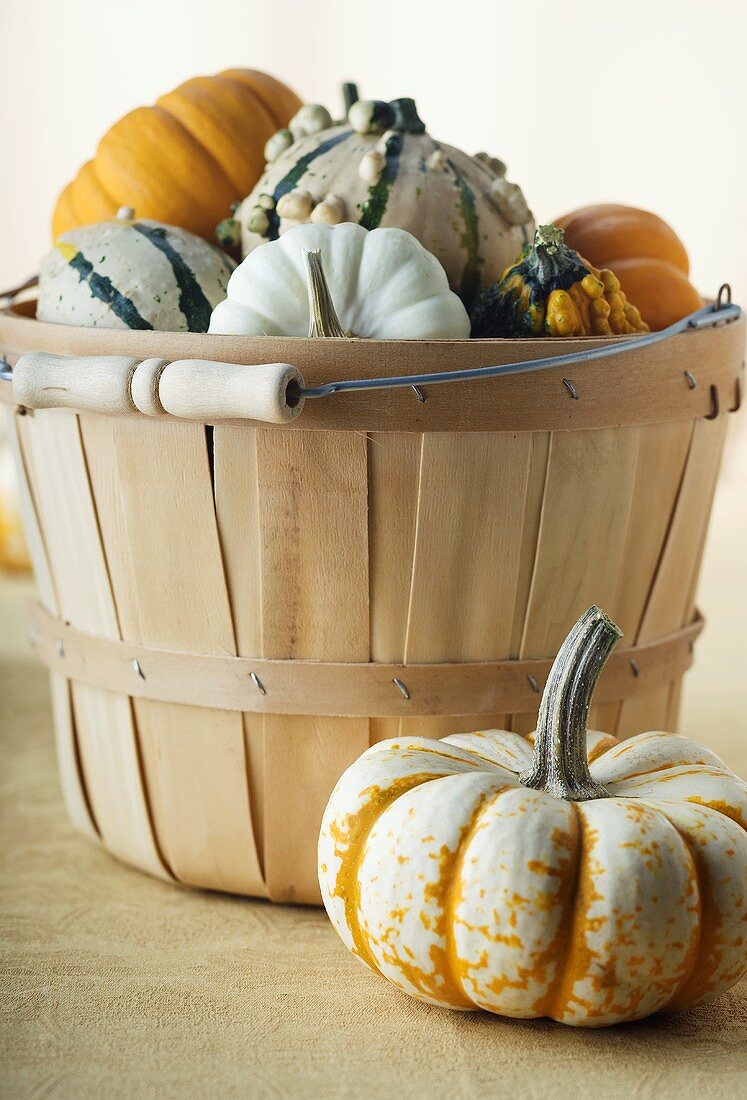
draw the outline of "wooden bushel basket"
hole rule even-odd
[[[338,395],[306,402],[301,415],[278,426],[243,418],[244,406],[220,394],[252,379],[253,368],[214,370],[204,385],[162,384],[175,360],[196,359],[232,364],[293,363],[310,386],[337,379],[436,372],[572,353],[605,343],[599,340],[393,342],[251,338],[76,328],[42,324],[21,307],[0,314],[0,350],[11,365],[27,352],[43,353],[25,370],[27,401],[7,379],[0,384],[22,482],[27,537],[41,601],[32,611],[31,639],[50,670],[60,771],[68,812],[77,828],[129,864],[178,883],[289,902],[318,903],[315,846],[323,807],[338,776],[369,744],[383,738],[500,727],[529,732],[552,655],[583,609],[597,602],[621,625],[626,637],[601,680],[590,725],[625,736],[647,729],[676,729],[681,682],[700,624],[693,601],[728,416],[738,406],[745,328],[743,317],[599,361],[476,381]],[[51,360],[47,355],[120,357],[92,364]]]

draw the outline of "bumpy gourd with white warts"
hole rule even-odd
[[[415,735],[373,745],[341,777],[326,808],[319,841],[319,881],[327,912],[345,945],[371,969],[416,999],[462,1011],[478,1008],[511,1017],[550,1017],[570,1025],[598,1027],[703,1004],[734,985],[747,969],[747,786],[711,751],[686,738],[655,731],[621,743],[609,735],[585,732],[592,687],[620,631],[595,607],[581,617],[561,649],[546,686],[534,741],[503,730],[459,735],[436,741]]]
[[[215,308],[208,331],[238,335],[333,336],[388,339],[461,339],[469,336],[469,317],[458,296],[451,291],[441,265],[409,232],[390,228],[369,231],[356,224],[321,224],[299,225],[246,257],[229,281],[227,299]]]
[[[552,226],[539,226],[534,241],[503,274],[500,281],[482,291],[472,310],[472,336],[478,338],[504,338],[549,335],[559,337],[623,334],[649,331],[637,308],[627,300],[616,275],[608,269],[598,270],[565,245],[563,230]]]
[[[442,263],[452,288],[469,306],[481,287],[494,281],[530,238],[535,226],[520,187],[506,181],[504,163],[483,153],[475,157],[430,138],[410,98],[387,102],[370,100],[353,102],[344,123],[324,126],[330,115],[317,105],[306,105],[285,129],[272,137],[265,148],[269,163],[264,174],[221,232],[240,236],[244,255],[300,223],[354,221],[368,229],[396,227],[411,231]]]
[[[133,210],[124,207],[113,220],[71,230],[60,237],[41,264],[37,316],[40,321],[94,327],[206,332],[214,306],[224,298],[234,262],[214,245],[183,229],[148,219],[137,219]]]

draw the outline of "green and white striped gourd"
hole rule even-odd
[[[446,271],[450,286],[469,308],[480,288],[497,280],[532,237],[535,225],[520,188],[505,179],[505,165],[483,153],[474,157],[429,137],[411,99],[391,102],[360,101],[352,105],[346,123],[317,129],[324,114],[306,104],[304,118],[269,139],[265,152],[271,160],[253,192],[236,208],[230,230],[240,238],[243,256],[266,241],[277,239],[287,228],[306,222],[325,223],[356,222],[368,229],[386,226],[408,229],[438,259]]]
[[[135,219],[132,209],[123,207],[113,220],[71,230],[61,236],[41,264],[37,316],[42,321],[88,327],[120,328],[207,332],[213,307],[226,296],[227,283],[235,264],[221,250],[188,231],[147,219]]]

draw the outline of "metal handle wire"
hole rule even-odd
[[[413,388],[420,401],[424,400],[419,386],[476,380],[538,371],[550,368],[598,360],[662,342],[678,334],[693,329],[702,329],[737,320],[741,313],[741,308],[731,302],[731,290],[729,284],[723,284],[715,301],[688,315],[665,329],[641,336],[635,336],[596,348],[565,354],[501,365],[473,368],[437,373],[330,382],[316,387],[297,388],[297,396],[312,399],[328,396],[335,393],[406,387]]]

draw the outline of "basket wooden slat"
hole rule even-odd
[[[56,753],[64,803],[69,817],[76,829],[91,840],[98,842],[100,838],[91,810],[81,774],[72,708],[70,681],[58,673],[50,673],[50,684],[54,723]],[[4,406],[7,431],[16,462],[20,506],[23,522],[25,539],[33,567],[40,600],[47,609],[59,615],[59,604],[29,478],[30,457],[24,454],[21,442],[21,427],[27,427],[26,418]]]
[[[212,445],[215,509],[227,589],[232,612],[237,655],[262,657],[262,578],[258,479],[257,468],[257,430],[252,428],[216,427],[212,434]],[[244,713],[243,721],[250,813],[263,881],[263,897],[268,893],[264,877],[265,746],[263,715]]]
[[[89,469],[124,636],[131,640],[208,652],[236,652],[217,535],[210,470],[204,429],[197,425],[154,424],[144,439],[133,420],[85,416],[81,418]],[[171,869],[180,882],[244,893],[262,893],[263,885],[249,811],[242,718],[236,713],[137,699],[135,706],[148,789],[160,845]]]
[[[531,437],[531,447],[524,505],[524,512],[520,534],[521,548],[509,656],[515,660],[520,657],[539,538],[542,513],[542,502],[544,497],[552,432],[532,432]]]
[[[422,447],[422,436],[415,434],[385,432],[370,436],[368,443],[370,641],[370,660],[383,662],[402,661],[404,657],[412,574]],[[396,718],[373,717],[370,723],[371,744],[399,735],[400,720]]]
[[[530,433],[502,434],[455,433],[423,436],[415,536],[412,554],[412,577],[403,657],[406,662],[490,660],[508,658],[521,544],[515,533],[521,530],[531,450]],[[475,718],[456,718],[402,720],[400,732],[439,736],[471,729]],[[483,720],[484,725],[504,725],[507,717],[502,713]]]
[[[617,579],[633,487],[639,435],[637,427],[606,430],[552,433],[540,511],[538,536],[519,656],[530,657],[556,650],[565,636],[567,624],[593,602],[605,607],[614,618]],[[515,716],[512,729],[524,733],[534,728],[535,714]],[[579,493],[579,483],[584,483],[584,491]]]
[[[701,419],[695,422],[680,487],[671,516],[665,544],[654,576],[637,639],[642,642],[666,632],[670,624],[681,625],[694,606],[694,597],[726,431],[727,421],[724,416],[711,420]],[[640,729],[642,721],[651,728],[672,728],[676,723],[679,698],[678,684],[667,683],[656,691],[622,704],[617,729],[620,736],[628,736]]]
[[[101,542],[77,416],[64,411],[49,417],[25,417],[22,429],[23,450],[29,455],[33,491],[39,512],[61,614],[75,626],[115,639],[121,636],[106,563]],[[126,697],[78,682],[72,684],[72,703],[79,756],[89,804],[103,842],[116,855],[160,877],[170,877],[155,842],[140,766],[139,748],[130,701]]]
[[[257,432],[257,457],[262,597],[262,649],[265,657],[347,661],[369,660],[367,443],[360,433],[284,433],[281,440],[268,429]],[[264,867],[268,891],[275,900],[317,902],[316,845],[319,824],[328,793],[344,769],[369,745],[369,720],[267,715],[264,719],[265,748]]]
[[[639,431],[640,436],[635,478],[625,540],[619,568],[615,605],[618,623],[626,636],[640,643],[641,624],[679,491],[693,432],[692,421],[643,426]],[[618,730],[620,715],[620,703],[599,705],[594,714],[599,729]]]

